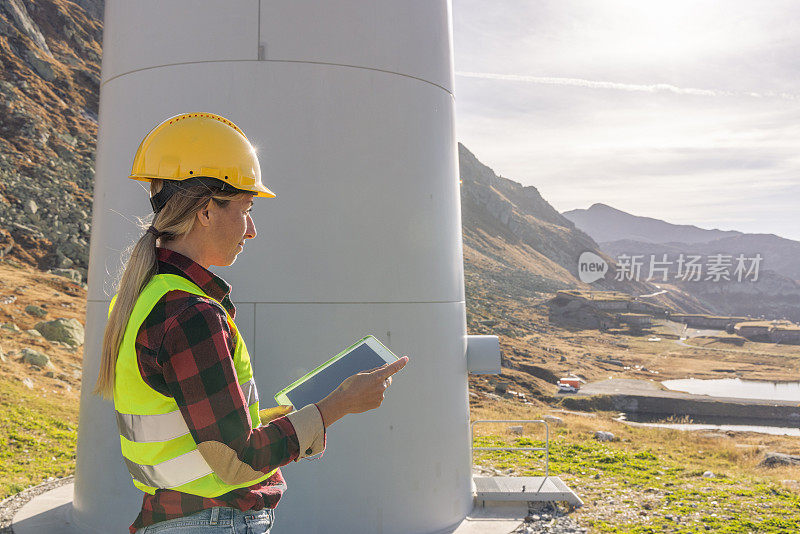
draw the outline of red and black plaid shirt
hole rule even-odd
[[[146,383],[161,394],[175,398],[195,442],[216,441],[224,443],[236,451],[239,458],[254,469],[266,473],[299,457],[299,443],[294,427],[286,417],[281,417],[260,428],[252,429],[245,398],[237,382],[233,359],[236,340],[219,305],[210,299],[180,291],[171,291],[162,297],[149,314],[139,330],[135,345],[140,372]],[[129,529],[132,534],[138,529],[162,521],[192,514],[204,509],[220,506],[246,510],[257,510],[276,507],[286,486],[280,470],[263,482],[246,488],[237,489],[215,498],[208,498],[160,488],[154,495],[145,494],[141,512]],[[235,318],[235,308],[229,297],[231,288],[226,282],[186,256],[164,248],[157,248],[158,274],[178,274],[195,283],[209,296],[224,306],[230,316]]]

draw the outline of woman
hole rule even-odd
[[[323,452],[326,428],[348,413],[358,413],[379,407],[392,376],[406,364],[406,357],[377,369],[349,377],[327,398],[291,413],[289,407],[260,411],[249,355],[235,322],[235,307],[229,297],[231,287],[207,268],[231,265],[256,232],[250,213],[255,197],[275,197],[261,182],[259,164],[253,148],[239,128],[223,117],[206,113],[191,113],[169,118],[148,133],[137,150],[130,178],[150,182],[154,219],[132,250],[112,304],[103,341],[101,368],[95,393],[114,400],[123,456],[136,486],[145,492],[141,512],[129,529],[131,533],[214,532],[259,534],[269,532],[274,520],[274,509],[286,487],[279,466]]]

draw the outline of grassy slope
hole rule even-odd
[[[34,391],[30,391],[18,381],[2,378],[0,382],[0,498],[4,498],[44,481],[51,477],[62,477],[72,473],[75,467],[75,450],[77,433],[78,405],[73,399],[66,403],[56,396],[44,397]]]
[[[64,317],[84,321],[86,292],[83,288],[61,277],[47,274],[26,266],[15,267],[12,263],[0,260],[0,297],[16,296],[15,302],[0,305],[0,322],[16,324],[22,331],[14,332],[0,327],[0,347],[7,360],[0,364],[0,500],[52,477],[66,476],[74,471],[80,385],[81,348],[76,349],[53,343],[25,332],[40,321]],[[20,352],[25,347],[43,352],[51,358],[52,368],[40,369],[20,362]],[[33,317],[23,311],[28,304],[44,305],[49,313],[42,319]],[[30,379],[34,389],[29,389],[22,383],[22,379]]]
[[[747,532],[782,533],[800,531],[800,498],[795,488],[800,468],[784,468],[768,470],[757,467],[763,450],[797,450],[796,438],[739,433],[735,437],[721,432],[683,432],[667,429],[628,426],[612,420],[610,414],[598,414],[594,417],[557,414],[565,420],[565,426],[551,427],[550,473],[561,477],[585,501],[585,506],[575,512],[575,518],[593,532],[636,533]],[[542,475],[541,452],[475,452],[475,465],[519,476]],[[480,430],[475,443],[485,446],[541,446],[542,432],[532,427],[522,436],[512,436],[499,426]],[[509,405],[507,400],[473,410],[473,419],[507,417],[538,418],[547,412],[547,408]],[[615,434],[617,441],[603,443],[592,439],[593,430],[607,430]],[[702,477],[705,471],[714,472],[714,478]]]

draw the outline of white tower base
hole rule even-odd
[[[15,516],[12,523],[14,534],[40,534],[44,532],[51,534],[101,534],[83,529],[74,523],[72,497],[74,489],[73,484],[68,484],[38,496],[25,505]],[[518,503],[514,506],[506,506],[499,508],[476,506],[466,518],[451,529],[445,530],[435,534],[505,534],[514,530],[520,526],[528,512],[527,504]]]

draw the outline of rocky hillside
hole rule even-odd
[[[611,268],[615,265],[611,256],[602,251],[594,240],[551,206],[533,186],[525,187],[518,183],[497,175],[464,146],[459,143],[459,155],[466,286],[471,328],[480,329],[480,322],[492,315],[484,308],[489,302],[501,307],[494,312],[505,315],[523,300],[543,301],[560,289],[585,289],[622,291],[632,295],[659,293],[659,288],[649,283],[632,281],[616,281],[611,275],[590,285],[582,283],[577,277],[578,258],[583,252],[590,251],[604,258]],[[702,313],[711,311],[702,303],[675,287],[670,292],[649,298],[652,303],[691,313]]]
[[[670,284],[702,301],[717,314],[763,316],[776,319],[785,317],[797,322],[800,318],[800,266],[797,259],[800,254],[800,242],[769,234],[754,234],[703,229],[687,225],[675,225],[655,219],[635,216],[601,204],[596,204],[587,210],[574,210],[563,214],[596,238],[609,239],[598,243],[600,248],[611,257],[616,258],[623,254],[642,256],[646,267],[652,254],[659,261],[665,253],[671,263],[669,274]],[[699,263],[706,267],[718,253],[731,258],[728,274],[729,280],[707,279],[707,268],[704,268],[700,281],[683,281],[677,278],[677,259],[680,255],[701,257]],[[749,276],[741,276],[741,280],[735,275],[736,259],[741,254],[745,259],[744,266],[748,269],[752,267],[752,258],[760,256],[759,268]],[[639,239],[627,237],[636,235]]]
[[[0,146],[0,257],[7,255],[42,269],[59,268],[74,268],[85,276],[88,259],[88,249],[99,92],[103,2],[98,0],[44,0],[33,2],[18,0],[3,0],[0,4]]]
[[[675,242],[664,243],[644,242],[625,239],[599,243],[601,249],[613,257],[617,257],[620,253],[633,254],[653,254],[660,255],[665,253],[674,258],[680,253],[707,256],[711,254],[723,254],[737,256],[743,253],[748,259],[758,254],[762,257],[759,271],[771,271],[777,275],[793,280],[800,281],[800,262],[796,261],[800,253],[800,242],[780,237],[773,234],[749,234],[742,234],[701,243]]]

